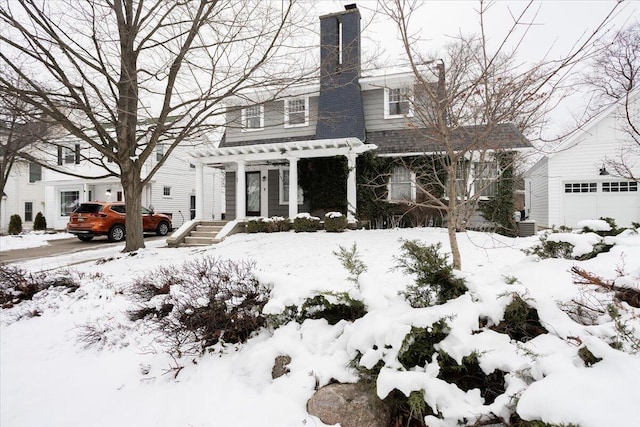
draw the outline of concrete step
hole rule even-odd
[[[202,237],[186,236],[184,242],[186,246],[209,245],[213,244],[221,242],[219,241],[221,240],[210,237]]]
[[[208,237],[212,239],[216,237],[217,233],[217,232],[202,231],[198,230],[197,231],[193,231],[188,235],[191,237]]]
[[[221,231],[223,227],[222,226],[206,225],[197,225],[195,231],[200,232],[205,232],[216,233],[216,234]]]

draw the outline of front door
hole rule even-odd
[[[258,171],[254,172],[246,172],[246,217],[255,216],[260,216],[260,212],[261,200],[260,196],[261,190],[261,173]]]

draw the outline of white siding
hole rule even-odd
[[[22,221],[23,229],[27,230],[33,228],[33,222],[25,222],[24,210],[25,208],[25,202],[31,202],[33,207],[33,219],[39,211],[45,214],[44,184],[42,180],[34,183],[29,183],[29,167],[28,163],[19,161],[15,163],[5,186],[4,192],[8,196],[2,200],[0,210],[0,234],[7,231],[10,218],[13,214],[18,214]]]
[[[604,165],[606,159],[620,158],[621,149],[629,143],[629,136],[621,127],[620,115],[624,112],[618,107],[598,118],[578,134],[561,145],[556,153],[548,156],[548,167],[547,174],[549,198],[548,203],[549,214],[547,224],[541,223],[541,225],[561,225],[574,226],[579,220],[598,218],[604,216],[613,217],[620,226],[628,226],[631,222],[640,220],[640,192],[608,194],[602,192],[602,182],[619,181],[623,179],[608,175],[600,175],[600,170]],[[564,192],[565,183],[596,183],[598,190],[594,193],[583,193],[573,194]],[[626,160],[634,163],[634,174],[640,174],[640,160],[627,156]],[[636,95],[632,102],[636,104],[632,109],[637,109],[639,96]]]
[[[527,172],[525,180],[525,207],[528,212],[529,220],[534,220],[540,226],[545,227],[549,227],[549,205],[548,158],[544,157]]]

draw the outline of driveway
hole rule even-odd
[[[81,252],[88,250],[106,248],[120,245],[124,245],[124,242],[110,242],[104,237],[97,237],[93,240],[89,242],[83,242],[74,237],[67,239],[50,240],[48,245],[30,248],[13,250],[0,252],[0,263],[12,263],[45,258]],[[164,239],[168,236],[152,236],[145,237],[145,241],[151,241]]]

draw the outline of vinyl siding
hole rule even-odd
[[[284,123],[284,100],[269,102],[264,105],[264,126],[262,130],[250,130],[246,131],[242,129],[241,116],[240,109],[227,112],[226,117],[228,125],[226,129],[226,139],[227,143],[233,143],[258,140],[281,138],[308,138],[310,134],[315,136],[318,111],[318,97],[309,97],[309,122],[308,126],[290,127],[285,128]]]
[[[534,220],[539,226],[546,227],[550,226],[549,221],[549,191],[548,168],[548,157],[542,159],[527,172],[527,176],[525,180],[525,206],[528,210],[529,220]]]
[[[226,211],[225,220],[234,220],[236,217],[236,195],[235,188],[236,172],[231,172],[227,171],[226,174],[225,186],[226,202]]]
[[[384,88],[375,89],[362,91],[365,119],[365,123],[367,132],[397,129],[406,129],[411,122],[411,120],[407,117],[384,119]]]

